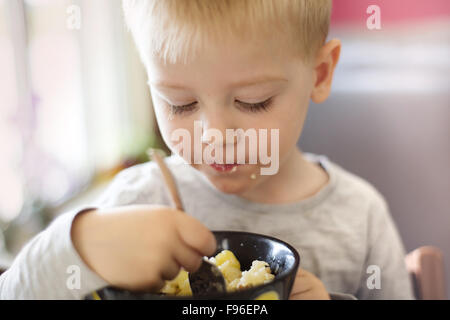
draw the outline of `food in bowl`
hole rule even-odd
[[[226,250],[231,250],[238,258],[242,269],[249,270],[254,260],[261,260],[266,262],[270,265],[271,272],[275,275],[274,279],[266,284],[259,285],[243,290],[238,290],[208,297],[215,300],[224,299],[246,300],[261,299],[267,299],[268,295],[281,300],[288,299],[291,291],[300,262],[300,256],[296,249],[289,244],[279,239],[264,235],[246,232],[234,231],[213,231],[217,242],[217,250],[216,254]],[[172,300],[195,299],[204,299],[205,297],[192,296],[186,295],[164,294],[145,291],[132,291],[112,286],[107,286],[97,291],[97,297],[90,294],[85,299],[120,300]],[[185,279],[188,279],[188,274],[184,273]]]
[[[209,261],[215,264],[222,273],[225,279],[227,292],[231,292],[249,288],[271,282],[275,276],[272,272],[267,262],[258,260],[254,260],[249,270],[245,271],[241,271],[241,267],[240,263],[232,251],[228,250],[223,250],[214,257],[209,258]],[[176,277],[172,280],[166,281],[164,286],[159,292],[163,294],[182,296],[190,296],[192,293],[189,282],[188,272],[182,269]]]

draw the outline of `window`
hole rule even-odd
[[[92,1],[0,0],[0,101],[1,105],[0,124],[0,140],[3,155],[0,159],[0,221],[5,225],[21,216],[30,217],[43,208],[57,205],[84,189],[99,173],[110,170],[114,172],[134,161],[142,161],[146,150],[155,140],[152,110],[146,75],[130,36],[124,26],[120,1],[100,0]],[[80,23],[74,26],[70,23],[79,17]]]

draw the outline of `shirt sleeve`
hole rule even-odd
[[[154,181],[153,176],[148,179],[151,174],[144,174],[139,170],[143,167],[127,168],[119,172],[103,193],[92,205],[83,207],[63,214],[56,218],[48,227],[33,238],[24,246],[14,260],[10,268],[0,275],[0,299],[82,299],[89,294],[108,285],[109,284],[87,266],[78,253],[72,243],[71,234],[72,223],[76,215],[87,210],[125,205],[135,203],[153,203],[152,196],[142,192],[150,189],[154,195],[158,189],[148,185],[148,181]]]
[[[367,254],[360,286],[355,296],[359,299],[403,300],[406,299],[414,299],[412,287],[412,282],[406,268],[405,258],[406,253],[398,231],[390,214],[386,202],[381,198],[373,204],[369,214],[367,237]]]
[[[0,299],[83,299],[86,294],[104,287],[108,284],[85,264],[72,244],[70,231],[74,217],[78,214],[93,208],[85,208],[81,210],[76,210],[63,214],[57,218],[43,231],[30,240],[22,249],[14,260],[10,268],[0,276]]]

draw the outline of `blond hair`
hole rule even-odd
[[[328,33],[331,8],[331,0],[123,0],[123,8],[126,23],[134,38],[145,65],[147,54],[155,55],[171,63],[181,60],[185,62],[196,54],[208,40],[222,41],[228,35],[244,38],[249,36],[254,38],[255,34],[266,35],[274,35],[278,38],[284,39],[303,59],[309,60],[325,41]]]

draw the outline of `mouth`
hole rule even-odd
[[[236,171],[239,164],[220,164],[214,163],[209,165],[214,169],[219,172],[234,172]]]

